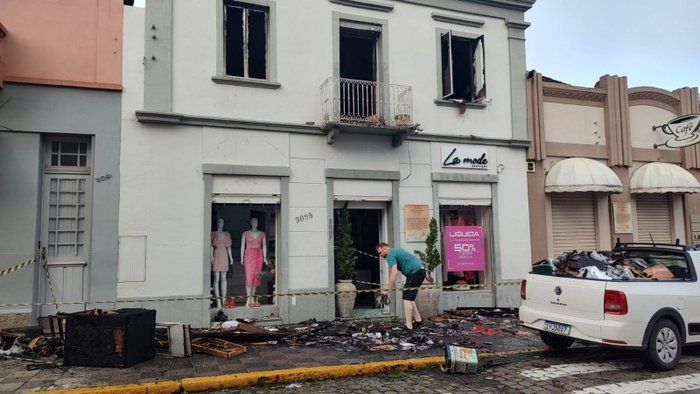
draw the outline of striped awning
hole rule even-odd
[[[630,181],[631,193],[695,193],[700,192],[700,184],[693,174],[679,166],[668,163],[655,162],[643,165],[635,171]]]
[[[545,192],[549,193],[556,192],[590,192],[621,193],[623,189],[622,183],[617,175],[606,165],[594,160],[586,158],[568,158],[557,162],[548,172],[545,179]]]

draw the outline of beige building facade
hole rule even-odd
[[[697,118],[687,117],[679,120],[690,122],[690,128],[681,135],[671,135],[668,123],[683,116],[699,113],[698,88],[685,87],[672,91],[651,87],[629,87],[626,77],[605,75],[592,87],[573,86],[547,78],[534,71],[528,75],[527,86],[528,135],[532,143],[527,153],[530,222],[533,262],[572,250],[611,250],[618,238],[623,242],[694,243],[700,241],[700,199],[696,193],[700,190],[700,146],[675,147],[699,138],[693,131],[697,132]]]

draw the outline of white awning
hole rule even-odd
[[[545,179],[545,192],[549,193],[554,192],[596,192],[621,193],[623,189],[622,183],[618,177],[609,167],[595,160],[584,158],[569,158],[557,162],[548,172]]]
[[[679,166],[668,163],[655,162],[643,165],[634,172],[630,182],[631,193],[693,193],[700,192],[700,184],[696,178],[688,171]]]

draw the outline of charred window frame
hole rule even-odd
[[[218,42],[218,55],[216,75],[211,78],[216,83],[259,87],[266,88],[279,88],[280,84],[276,80],[276,3],[271,0],[217,0],[218,7],[217,18],[217,23],[219,27]]]
[[[236,1],[224,1],[224,24],[225,44],[224,51],[225,57],[226,75],[230,76],[257,79],[267,79],[268,73],[268,61],[267,57],[269,28],[269,7],[260,6]]]
[[[452,99],[483,106],[481,101],[486,98],[486,76],[484,36],[458,32],[451,30],[437,29],[438,94],[436,104],[452,103]]]
[[[376,60],[376,81],[381,82],[389,82],[389,74],[388,36],[389,32],[388,25],[388,20],[343,13],[334,11],[332,15],[333,37],[333,76],[337,78],[341,77],[340,66],[340,50],[341,30],[345,28],[353,28],[375,32],[378,36]]]

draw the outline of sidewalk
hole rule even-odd
[[[295,346],[280,342],[274,345],[260,346],[249,346],[247,352],[239,356],[228,360],[198,353],[189,358],[168,358],[161,356],[147,362],[126,369],[72,367],[32,370],[27,370],[28,362],[16,360],[0,360],[0,369],[6,373],[0,378],[0,392],[29,391],[164,381],[235,373],[263,371],[305,367],[344,365],[432,356],[443,356],[443,350],[438,347],[422,350],[369,351],[349,344],[342,345],[340,341],[335,345],[305,344],[301,342]],[[464,331],[463,336],[479,344],[480,352],[498,352],[544,348],[538,337],[528,330],[521,330],[516,333],[506,331],[495,335],[488,335]]]

